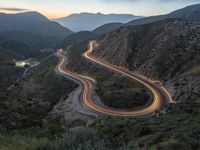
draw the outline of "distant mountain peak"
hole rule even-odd
[[[25,17],[30,17],[30,19],[36,19],[45,20],[45,21],[49,20],[49,19],[40,13],[35,11],[28,11],[26,12],[18,13],[15,15]]]
[[[25,11],[27,12],[23,12],[11,14],[9,15],[32,15],[42,16],[46,17],[40,13],[36,11]]]
[[[14,14],[1,14],[0,17],[0,23],[1,21],[0,28],[0,32],[9,31],[20,31],[27,32],[43,36],[52,36],[61,39],[73,33],[69,30],[68,29],[63,27],[57,23],[50,20],[41,14],[35,11],[29,11],[27,12],[18,13]]]
[[[53,20],[68,28],[75,32],[82,31],[89,31],[93,30],[98,27],[108,23],[118,22],[125,23],[135,19],[141,18],[141,16],[136,16],[129,14],[104,14],[99,12],[95,13],[82,12],[84,13],[79,13],[69,15],[69,16]]]
[[[131,21],[128,23],[127,24],[128,26],[135,25],[139,25],[146,24],[169,18],[176,18],[192,21],[200,21],[200,4],[196,4],[188,6],[187,6],[183,8],[176,10],[170,13],[165,15],[153,16],[139,19]]]

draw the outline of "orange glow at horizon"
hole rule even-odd
[[[15,11],[1,10],[0,13],[13,14],[17,13],[21,13],[31,11],[36,11],[40,13],[49,19],[53,19],[51,20],[55,19],[65,17],[75,13],[83,13],[81,12],[56,12],[58,11],[54,12],[48,11],[32,10],[21,11],[19,12],[20,11]],[[152,16],[157,14],[151,13],[153,14],[149,13],[148,14],[148,15],[144,13],[144,14],[141,15],[146,16]],[[104,14],[110,14],[108,13],[100,12]],[[90,12],[93,13],[98,13],[96,12]],[[83,12],[85,12],[84,10]]]
[[[38,12],[45,16],[49,19],[54,19],[68,16],[69,15],[73,13],[62,12],[58,12],[54,13],[56,12],[42,11],[37,11]],[[18,12],[20,11],[13,11],[5,10],[1,10],[0,13],[11,14],[21,13],[30,11],[34,11],[36,10],[30,10],[22,11]]]
[[[26,11],[36,11],[42,14],[50,19],[65,17],[71,14],[78,13],[86,12],[91,13],[95,13],[99,12],[105,14],[110,14],[114,13],[119,14],[131,14],[141,16],[150,16],[166,14],[178,9],[185,7],[185,6],[199,3],[199,0],[187,0],[182,1],[178,0],[171,1],[151,0],[147,1],[147,0],[112,0],[60,0],[56,2],[53,0],[1,0],[0,3],[0,12],[11,14],[12,13],[18,13]]]
[[[47,12],[45,13],[41,13],[44,15],[48,18],[50,19],[54,19],[58,18],[65,17],[71,14],[72,13],[68,13],[64,12],[66,13],[59,12],[61,13],[56,12],[58,13],[51,12]]]

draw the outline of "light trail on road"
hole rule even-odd
[[[153,96],[153,99],[150,105],[140,109],[131,111],[126,110],[122,110],[111,108],[101,105],[94,100],[93,101],[92,94],[93,88],[95,80],[93,78],[75,73],[71,72],[65,70],[66,60],[67,62],[66,57],[62,52],[63,51],[59,51],[55,54],[59,57],[60,61],[56,68],[57,72],[61,74],[62,75],[67,76],[76,80],[80,82],[83,86],[83,90],[81,98],[82,98],[82,104],[85,108],[89,109],[98,114],[102,114],[118,116],[133,116],[131,117],[143,116],[147,115],[152,114],[157,110],[158,110],[167,102],[172,103],[174,102],[171,97],[169,93],[167,91],[163,86],[159,87],[151,80],[149,80],[143,76],[138,74],[131,73],[127,71],[121,70],[115,66],[96,58],[94,58],[91,54],[93,50],[96,46],[97,45],[95,41],[90,41],[89,44],[89,48],[83,55],[85,58],[92,62],[105,67],[109,69],[124,75],[130,78],[139,82],[143,85],[150,90]],[[158,82],[160,81],[156,81],[156,83]]]

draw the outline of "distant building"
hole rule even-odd
[[[29,66],[31,64],[25,61],[16,61],[15,64],[16,67],[24,67],[28,65]]]

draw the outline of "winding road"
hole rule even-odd
[[[93,50],[96,46],[96,41],[90,41],[89,44],[89,48],[83,55],[86,59],[90,61],[99,65],[101,65],[111,70],[121,74],[139,82],[144,85],[144,86],[150,90],[153,96],[153,99],[150,105],[149,105],[144,108],[132,111],[122,110],[107,107],[101,104],[93,99],[93,88],[95,81],[94,79],[87,76],[82,75],[65,70],[66,62],[67,64],[67,59],[62,50],[57,51],[56,56],[60,57],[59,58],[59,62],[56,68],[56,71],[60,74],[64,76],[72,79],[78,82],[83,86],[83,90],[81,95],[80,98],[80,102],[83,107],[90,110],[98,115],[101,114],[111,115],[118,116],[130,116],[135,117],[148,115],[152,114],[157,110],[159,110],[162,106],[167,104],[170,103],[174,103],[174,102],[167,91],[161,84],[159,81],[154,81],[150,80],[143,76],[138,74],[123,70],[113,65],[96,58],[91,55],[91,54]]]

